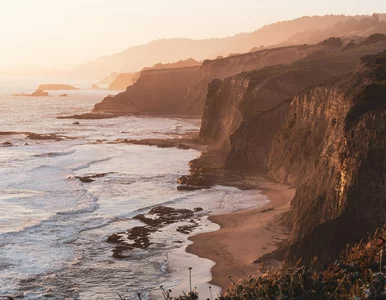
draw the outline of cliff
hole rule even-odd
[[[300,92],[311,86],[322,82],[333,76],[348,72],[355,68],[360,58],[364,55],[377,53],[386,49],[385,41],[359,44],[350,49],[338,47],[329,41],[321,43],[313,48],[313,52],[291,64],[272,66],[249,72],[242,73],[225,79],[221,82],[215,81],[211,84],[204,107],[200,138],[206,142],[221,145],[229,149],[230,145],[230,136],[238,130],[240,131],[250,124],[243,124],[255,116],[267,111],[290,99]],[[240,152],[232,152],[231,155],[236,155]]]
[[[171,69],[188,67],[197,66],[201,65],[201,63],[195,60],[190,58],[190,59],[183,60],[173,63],[168,63],[164,64],[160,63],[156,64],[152,67],[148,67],[144,68],[139,72],[133,73],[123,73],[117,74],[116,78],[109,84],[108,89],[113,90],[120,90],[124,91],[129,86],[133,85],[137,81],[140,76],[141,72],[149,70]]]
[[[116,114],[135,113],[142,113],[151,114],[184,116],[197,114],[197,112],[189,111],[189,104],[186,100],[194,91],[190,87],[199,77],[199,67],[188,67],[185,68],[153,70],[143,71],[135,84],[127,88],[125,92],[119,94],[114,97],[107,97],[102,102],[95,105],[93,112],[104,112]]]
[[[281,47],[281,48],[258,51],[215,60],[206,60],[201,66],[167,69],[154,69],[142,71],[136,83],[130,87],[124,92],[119,94],[115,97],[107,97],[100,103],[95,105],[94,112],[99,112],[120,114],[125,113],[132,113],[169,114],[177,116],[190,116],[201,117],[207,93],[208,82],[216,78],[223,79],[226,77],[237,74],[241,72],[253,70],[282,63],[289,63],[312,55],[317,57],[324,56],[337,50],[339,47],[332,45],[321,45]]]
[[[294,264],[301,258],[305,264],[309,264],[316,256],[318,265],[335,258],[346,245],[359,240],[384,224],[386,217],[386,160],[385,156],[386,142],[385,138],[386,130],[386,52],[377,55],[365,56],[355,71],[331,78],[322,84],[318,84],[266,111],[255,116],[244,122],[231,137],[231,148],[227,161],[227,167],[248,170],[258,170],[278,181],[297,187],[297,192],[292,204],[290,215],[292,229],[288,262]]]
[[[109,84],[108,89],[111,90],[126,90],[127,87],[132,85],[135,82],[134,79],[136,75],[136,73],[119,73],[116,78]]]

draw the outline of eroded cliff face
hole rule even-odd
[[[142,71],[137,81],[124,92],[114,97],[107,97],[102,102],[95,105],[94,112],[99,112],[119,114],[131,113],[166,114],[178,116],[190,116],[201,117],[208,89],[208,84],[214,79],[222,79],[246,71],[254,70],[278,64],[283,64],[292,62],[309,56],[322,57],[337,50],[339,47],[335,45],[329,45],[320,44],[308,46],[306,45],[300,46],[285,47],[274,49],[264,50],[210,61],[206,60],[200,68],[199,66],[157,70],[150,70]]]
[[[317,51],[303,59],[298,60],[291,64],[272,66],[250,72],[246,72],[224,79],[221,84],[217,81],[210,87],[204,108],[202,126],[200,132],[200,138],[205,142],[217,144],[229,149],[231,135],[241,133],[246,128],[254,128],[253,120],[249,123],[255,116],[268,111],[290,99],[310,86],[321,83],[331,77],[354,70],[360,58],[364,55],[377,53],[386,49],[386,43],[381,42],[368,45],[360,45],[351,49],[341,49],[333,52],[325,51]],[[249,154],[240,150],[239,152],[232,151],[230,156],[239,156],[239,159],[233,159],[239,165],[250,163],[244,161]],[[243,143],[238,143],[236,147],[244,149]],[[253,138],[253,134],[247,138]],[[232,158],[228,163],[232,164]]]
[[[281,47],[268,49],[236,55],[224,58],[220,58],[215,60],[205,60],[201,68],[203,73],[208,75],[211,78],[221,79],[241,73],[259,69],[270,66],[290,63],[303,58],[313,55],[321,57],[338,49],[341,45],[327,45],[320,43],[321,44]]]
[[[288,259],[289,263],[295,263],[300,259],[307,264],[316,257],[319,264],[336,257],[347,244],[362,238],[384,224],[386,219],[386,51],[380,54],[364,57],[356,71],[334,77],[322,84],[317,85],[286,101],[270,110],[260,114],[243,123],[232,136],[232,144],[227,163],[228,168],[240,168],[246,170],[260,170],[277,181],[284,182],[297,187],[297,193],[292,202],[290,217],[292,226],[291,243]]]
[[[116,114],[135,113],[144,113],[151,114],[185,116],[200,114],[194,111],[189,111],[189,102],[185,100],[190,97],[194,92],[191,88],[192,84],[198,80],[200,76],[200,66],[195,67],[191,67],[171,69],[153,70],[143,71],[134,85],[128,87],[126,91],[119,94],[114,97],[107,97],[102,102],[95,105],[93,112],[104,112]]]

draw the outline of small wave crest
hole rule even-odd
[[[92,165],[98,163],[108,161],[111,159],[112,159],[112,157],[108,157],[103,159],[91,161],[86,163],[84,163],[71,167],[70,170],[75,171],[76,171],[88,168]]]

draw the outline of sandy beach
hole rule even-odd
[[[256,261],[265,254],[268,254],[277,249],[278,245],[288,239],[289,229],[281,222],[282,214],[290,208],[290,204],[295,194],[295,189],[260,177],[256,178],[249,178],[249,181],[255,181],[257,188],[270,199],[270,203],[255,209],[241,211],[229,214],[217,215],[210,216],[209,219],[221,227],[218,231],[200,234],[189,238],[194,243],[187,247],[187,252],[194,254],[200,257],[209,259],[215,262],[212,272],[212,279],[210,283],[221,287],[224,293],[231,283],[227,276],[232,276],[233,280],[256,273],[259,264]],[[280,265],[280,261],[270,261],[271,265]]]

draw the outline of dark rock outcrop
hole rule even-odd
[[[4,142],[0,144],[2,147],[11,147],[14,145],[10,142]]]
[[[101,178],[106,176],[110,174],[113,174],[113,172],[108,172],[110,173],[101,173],[88,175],[82,176],[75,176],[74,178],[78,179],[79,180],[84,183],[89,183],[94,182],[96,178]]]
[[[145,225],[143,226],[138,226],[130,229],[125,232],[114,233],[108,237],[107,242],[110,243],[115,244],[113,251],[113,257],[118,258],[123,258],[127,257],[129,252],[135,249],[146,249],[153,244],[150,239],[150,235],[168,225],[183,221],[190,223],[187,225],[181,225],[175,230],[184,234],[188,234],[194,230],[198,226],[198,222],[196,222],[195,217],[204,209],[200,208],[195,208],[194,210],[184,209],[177,209],[163,206],[159,206],[152,209],[146,214],[139,214],[133,218],[139,220]]]

